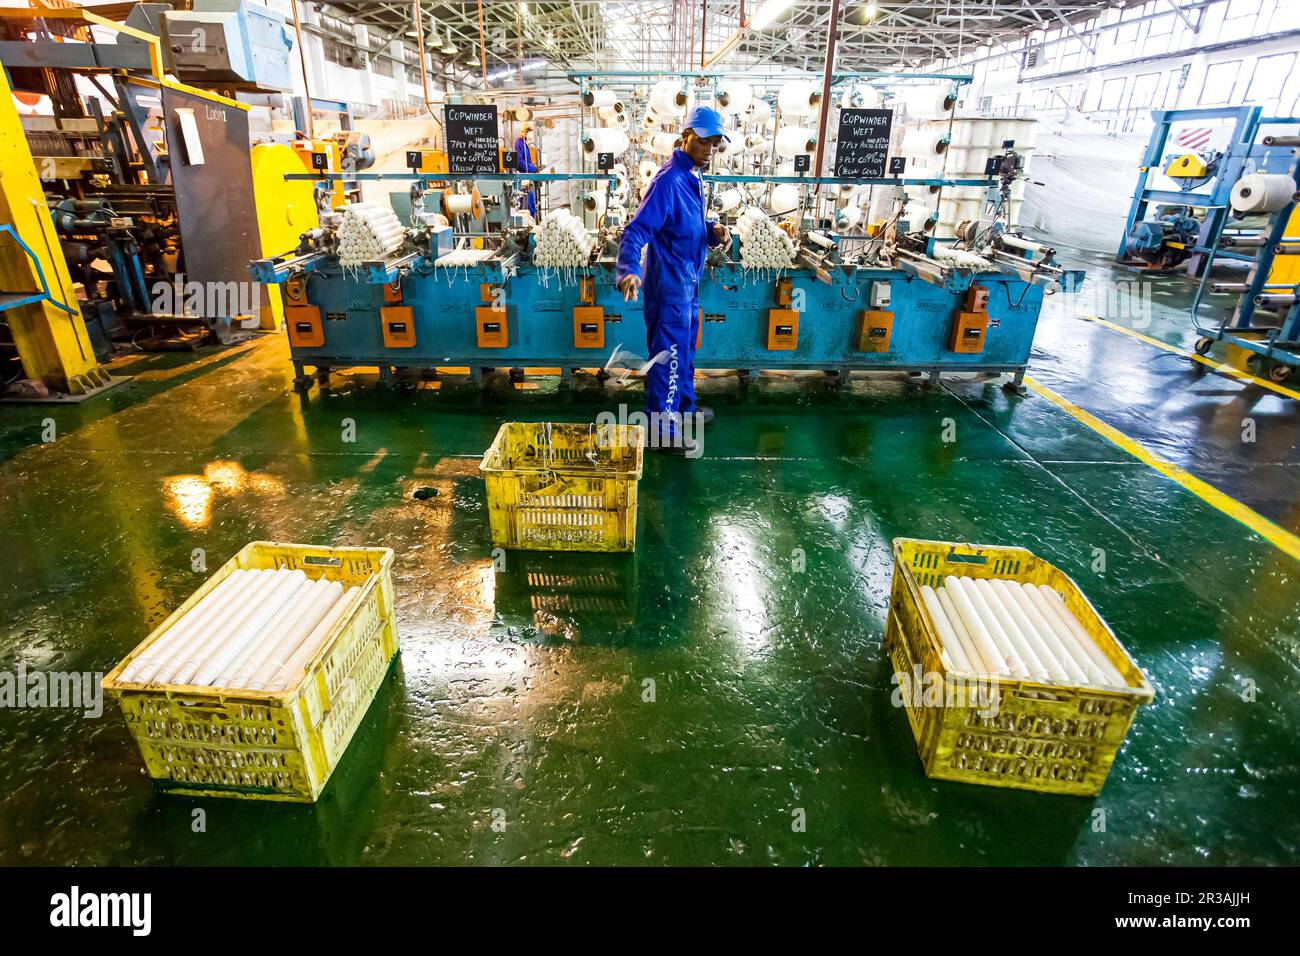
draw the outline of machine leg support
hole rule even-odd
[[[1027,397],[1029,393],[1028,389],[1024,386],[1023,381],[1025,370],[1021,369],[1015,373],[1011,379],[1003,383],[1002,387],[1005,392],[1023,397]]]

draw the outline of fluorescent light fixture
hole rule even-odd
[[[793,0],[766,0],[746,25],[751,29],[760,30],[767,28],[792,5]]]

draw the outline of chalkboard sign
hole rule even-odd
[[[891,133],[893,111],[888,109],[841,109],[840,114],[835,171],[836,176],[842,178],[883,178]]]
[[[447,105],[445,107],[445,126],[450,174],[500,173],[499,160],[499,131],[496,106]]]

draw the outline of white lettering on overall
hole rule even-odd
[[[669,385],[664,404],[664,411],[674,411],[678,384],[678,351],[677,346],[674,342],[670,347],[669,380]]]

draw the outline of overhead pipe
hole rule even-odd
[[[413,0],[413,13],[417,37],[418,53],[419,54],[423,101],[427,110],[432,117],[437,118],[429,97],[428,80],[426,64],[426,54],[424,42],[424,30],[420,0]]]
[[[840,0],[832,0],[828,30],[827,48],[822,90],[821,108],[819,118],[814,176],[818,177],[822,176],[826,139],[826,131],[831,101],[832,76],[835,59],[835,49],[837,41]]]
[[[477,4],[478,12],[481,69],[484,89],[488,90],[488,85],[486,63],[486,51],[484,21],[483,4],[482,0],[478,0]]]
[[[297,0],[291,0],[292,11],[301,64],[304,87],[304,111],[306,119],[308,139],[314,140],[314,121],[312,113],[312,99],[311,95],[306,51],[303,40],[301,22]]]

